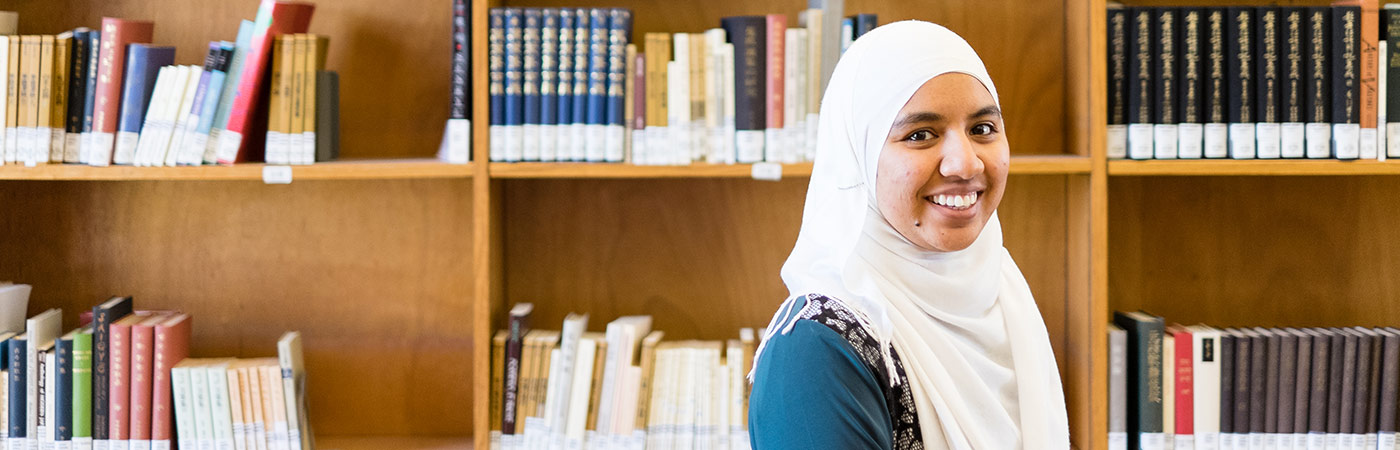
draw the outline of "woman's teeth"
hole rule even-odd
[[[967,209],[975,205],[978,198],[977,192],[961,195],[945,195],[941,194],[928,197],[933,203],[957,210]]]

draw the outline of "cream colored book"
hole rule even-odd
[[[593,340],[597,346],[593,367],[593,372],[590,378],[590,397],[587,417],[585,425],[585,433],[597,430],[598,409],[601,398],[603,375],[606,363],[606,357],[608,349],[608,344],[605,334],[595,332],[585,333],[584,338]]]
[[[726,163],[723,153],[724,145],[724,131],[721,124],[724,108],[723,102],[724,98],[722,74],[723,74],[722,50],[725,44],[726,34],[722,28],[716,28],[705,31],[704,35],[706,52],[704,56],[704,114],[703,118],[706,147],[704,160],[710,163],[721,164]]]
[[[302,148],[300,154],[302,164],[310,164],[315,162],[317,111],[317,73],[326,70],[326,60],[329,47],[329,37],[322,35],[308,35],[309,39],[307,51],[307,56],[304,60],[305,67],[302,71],[303,81],[303,87],[302,103],[304,107]]]
[[[807,31],[807,39],[806,70],[804,74],[807,94],[806,141],[806,160],[814,160],[815,154],[820,108],[823,93],[821,83],[823,60],[823,30],[824,10],[815,8],[804,11],[799,17],[799,21]]]
[[[284,144],[286,149],[285,160],[287,164],[305,164],[303,152],[303,142],[305,127],[304,80],[307,67],[306,61],[311,43],[310,35],[304,34],[295,34],[290,37],[288,41],[291,46],[291,59],[284,61],[284,87],[288,90],[284,95],[284,102],[287,112],[287,123],[286,136]]]
[[[5,133],[4,162],[9,163],[14,163],[18,161],[18,151],[20,139],[20,83],[21,73],[20,56],[22,52],[22,38],[18,36],[7,36],[6,61],[0,61],[4,64],[6,90],[8,94],[4,107],[5,111]]]
[[[51,68],[50,97],[51,101],[50,112],[48,162],[62,163],[64,158],[66,138],[68,75],[70,63],[70,53],[73,40],[71,31],[59,34],[55,37],[52,50]]]
[[[194,428],[196,445],[199,450],[213,450],[217,448],[215,440],[211,391],[208,375],[207,367],[215,362],[212,360],[200,360],[190,365],[186,365],[190,388],[195,426]],[[177,429],[177,437],[185,432]],[[178,363],[176,367],[182,367]]]
[[[0,33],[0,166],[13,160],[7,160],[6,155],[10,138],[10,128],[9,124],[10,110],[10,99],[14,92],[9,83],[10,42],[12,37]],[[4,435],[4,431],[0,431],[0,436]],[[1,410],[0,415],[5,414]]]
[[[708,135],[705,131],[706,85],[706,70],[705,61],[708,53],[704,33],[689,33],[689,40],[690,48],[689,55],[689,88],[690,120],[689,127],[691,152],[690,157],[691,162],[703,160],[708,147],[707,140]]]
[[[289,450],[287,420],[287,412],[280,367],[275,360],[260,367],[263,377],[264,395],[268,402],[272,413],[272,433],[269,437],[269,447],[273,450]]]
[[[199,81],[203,74],[203,68],[198,66],[190,66],[188,75],[185,81],[184,91],[180,96],[180,100],[174,114],[174,120],[167,150],[154,164],[172,167],[178,164],[179,157],[184,150],[182,146],[185,142],[186,124],[189,120],[189,115],[184,113],[189,111],[193,106],[198,88]]]
[[[49,161],[53,126],[52,115],[54,88],[53,83],[53,76],[55,53],[55,40],[53,35],[43,35],[39,37],[40,52],[37,84],[38,88],[36,120],[31,138],[33,142],[31,152],[32,162],[36,164],[45,164]]]
[[[492,340],[491,363],[491,386],[490,390],[488,423],[490,432],[490,440],[492,448],[499,446],[502,429],[503,414],[502,409],[502,397],[504,389],[504,375],[505,343],[509,335],[508,330],[498,330]]]
[[[669,115],[667,132],[670,145],[664,148],[671,149],[670,155],[665,164],[677,165],[690,163],[692,154],[689,126],[691,120],[690,93],[690,53],[689,33],[674,33],[672,39],[674,60],[667,64],[668,102],[666,110]]]
[[[234,450],[247,450],[247,442],[245,438],[245,434],[247,421],[243,404],[241,375],[237,369],[241,361],[234,361],[225,368],[225,378],[227,382],[227,394],[230,413],[230,421]]]
[[[121,165],[135,164],[143,146],[151,146],[155,140],[155,131],[166,99],[169,95],[170,86],[176,75],[177,66],[162,66],[158,71],[150,102],[139,133],[118,130],[113,163]]]
[[[261,373],[258,368],[258,363],[249,361],[248,365],[239,369],[241,380],[247,384],[246,389],[247,395],[244,407],[250,412],[252,419],[252,448],[256,450],[269,450],[267,423],[270,419],[263,394],[262,379]]]
[[[646,430],[649,413],[649,405],[650,395],[654,387],[653,376],[655,370],[656,348],[664,337],[664,332],[659,330],[653,330],[643,339],[641,344],[638,383],[638,389],[636,405],[636,412],[634,422],[636,430]]]
[[[17,12],[11,11],[0,11],[0,35],[12,35],[18,33],[18,22],[19,16]]]
[[[170,80],[162,86],[159,78],[156,86],[163,92],[153,93],[152,105],[148,107],[149,131],[144,129],[139,140],[134,164],[138,166],[152,166],[161,164],[170,145],[178,107],[182,103],[184,90],[190,76],[191,66],[176,66],[169,73],[157,75],[168,75]],[[158,98],[160,103],[155,103]]]
[[[585,336],[580,339],[577,351],[577,364],[574,370],[569,393],[570,399],[566,416],[564,429],[569,449],[583,443],[585,429],[587,422],[594,364],[596,360],[599,339],[592,336]]]
[[[278,341],[278,357],[287,417],[287,433],[288,449],[297,450],[313,448],[312,440],[313,434],[309,427],[306,391],[306,376],[303,357],[301,334],[294,331],[285,333]]]

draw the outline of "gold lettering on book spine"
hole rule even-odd
[[[761,67],[762,56],[757,53],[758,43],[757,28],[750,26],[743,29],[744,34],[743,39],[745,44],[744,55],[744,63],[749,67]],[[747,71],[748,75],[743,79],[743,86],[746,94],[752,98],[761,98],[761,90],[763,86],[763,80],[759,79],[758,74],[754,71]]]
[[[1126,14],[1112,14],[1110,46],[1112,46],[1111,56],[1112,74],[1111,78],[1113,85],[1111,93],[1115,100],[1113,110],[1109,112],[1113,123],[1125,123],[1125,100],[1123,91],[1126,83],[1126,55],[1125,28]]]
[[[1310,43],[1311,47],[1312,91],[1312,101],[1313,105],[1310,121],[1316,123],[1327,122],[1326,111],[1326,95],[1328,87],[1326,83],[1328,67],[1326,59],[1327,50],[1323,42],[1326,29],[1325,18],[1323,11],[1314,11],[1311,15],[1310,24],[1311,36]]]
[[[104,24],[102,34],[99,66],[100,70],[98,81],[100,85],[106,85],[113,82],[113,60],[114,42],[117,30],[115,24]],[[109,119],[101,111],[105,110],[107,102],[111,100],[107,96],[98,95],[96,99],[97,103],[94,110],[99,112],[94,114],[94,130],[105,129],[105,121]]]
[[[1278,82],[1277,13],[1272,11],[1263,13],[1261,20],[1263,26],[1262,33],[1263,42],[1258,43],[1262,51],[1263,60],[1259,62],[1262,66],[1263,79],[1259,81],[1263,84],[1263,99],[1265,106],[1261,112],[1263,122],[1277,122],[1277,100]]]
[[[1209,45],[1210,49],[1208,57],[1210,61],[1209,88],[1211,102],[1208,106],[1208,121],[1212,123],[1223,123],[1225,119],[1225,103],[1224,69],[1225,65],[1224,56],[1225,51],[1224,42],[1224,14],[1220,11],[1212,11],[1208,16],[1209,36]]]
[[[567,19],[573,14],[568,10],[561,10],[560,14],[559,29],[558,33],[559,43],[558,74],[557,72],[558,84],[557,94],[562,96],[573,95],[573,78],[572,74],[573,68],[573,30],[564,26],[565,22],[572,22]]]
[[[538,95],[540,86],[540,20],[537,11],[527,12],[526,26],[523,35],[523,76],[524,80],[522,88],[524,95]]]
[[[489,87],[491,95],[502,95],[504,91],[504,77],[505,61],[504,56],[505,48],[503,27],[498,13],[492,13],[492,26],[489,33],[489,66],[490,70],[489,77]]]
[[[1161,48],[1161,70],[1159,74],[1162,91],[1160,110],[1162,114],[1161,118],[1164,123],[1176,123],[1176,113],[1173,99],[1175,94],[1176,60],[1175,45],[1176,45],[1174,12],[1167,11],[1162,13],[1160,17],[1159,41]]]
[[[557,15],[544,17],[540,35],[541,73],[540,78],[541,82],[540,95],[554,95],[556,84],[555,78],[557,74],[558,19]]]
[[[1183,55],[1182,62],[1183,66],[1184,90],[1182,94],[1186,100],[1181,114],[1183,123],[1195,123],[1200,122],[1199,94],[1200,67],[1200,42],[1199,38],[1200,16],[1200,11],[1191,11],[1185,13],[1182,18],[1184,35]]]
[[[1286,18],[1287,32],[1287,85],[1291,94],[1286,97],[1286,113],[1288,121],[1301,120],[1302,77],[1301,68],[1302,53],[1301,48],[1302,19],[1301,11],[1289,11]]]
[[[1236,16],[1239,32],[1239,51],[1237,55],[1240,62],[1240,97],[1239,116],[1242,123],[1254,122],[1251,105],[1254,99],[1249,95],[1254,88],[1251,74],[1253,69],[1252,62],[1252,48],[1254,43],[1251,38],[1250,15],[1248,11],[1242,11]]]
[[[1140,11],[1135,23],[1137,29],[1136,44],[1137,42],[1138,88],[1139,95],[1143,98],[1149,98],[1152,91],[1151,78],[1147,75],[1151,73],[1150,36],[1150,15],[1148,11]],[[1151,113],[1150,102],[1139,102],[1139,108],[1132,123],[1151,123]]]
[[[523,32],[520,28],[520,20],[517,14],[508,17],[507,32],[505,40],[506,53],[505,80],[505,95],[520,95],[522,91],[522,63],[523,59],[521,53],[522,48],[521,37]]]

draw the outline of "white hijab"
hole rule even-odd
[[[941,26],[920,21],[905,21],[879,27],[858,39],[841,57],[823,99],[817,151],[798,240],[781,273],[791,295],[774,318],[764,342],[775,333],[790,331],[796,320],[780,323],[798,298],[814,292],[844,301],[886,351],[885,364],[892,367],[887,349],[892,345],[906,369],[926,449],[1009,449],[1029,442],[1033,448],[1068,449],[1067,416],[1059,374],[1043,321],[1024,278],[1002,244],[1002,231],[995,213],[970,248],[953,252],[930,252],[908,242],[880,215],[875,195],[877,161],[896,115],[923,83],[944,73],[963,73],[977,78],[996,99],[996,90],[978,55],[960,36]],[[891,368],[891,385],[898,383]]]

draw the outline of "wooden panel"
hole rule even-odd
[[[1392,194],[1400,190],[1400,177],[1321,177],[1201,178],[1171,177],[1167,178],[1116,178],[1112,180],[1111,247],[1113,274],[1111,281],[1112,309],[1121,310],[1144,309],[1183,324],[1201,322],[1221,326],[1287,326],[1400,325],[1400,283],[1392,269],[1400,264],[1400,246],[1395,224],[1400,222],[1400,206]]]
[[[213,166],[147,167],[123,166],[96,167],[84,165],[62,164],[52,164],[29,167],[18,165],[0,165],[0,180],[248,180],[263,180],[265,164],[249,163],[229,166]],[[404,179],[463,178],[473,175],[470,164],[447,164],[434,159],[415,159],[411,160],[356,160],[321,163],[310,165],[291,166],[293,181],[308,180]]]
[[[556,326],[568,312],[589,312],[591,329],[601,330],[605,323],[620,315],[653,314],[656,328],[666,331],[668,339],[737,337],[737,328],[765,326],[787,292],[777,273],[796,239],[806,187],[801,181],[761,182],[744,180],[622,181],[537,180],[509,182],[506,186],[505,290],[508,300],[536,302],[535,325],[542,328]],[[1065,355],[1066,176],[1014,176],[1000,208],[1007,245],[1028,280],[1045,317],[1057,355]]]
[[[376,450],[385,449],[408,450],[470,450],[474,447],[468,439],[462,438],[433,438],[411,437],[326,437],[317,439],[316,444],[318,448],[329,450]]]
[[[989,0],[974,2],[913,2],[897,0],[850,0],[845,3],[845,14],[877,13],[882,24],[911,18],[943,24],[964,37],[980,54],[997,86],[1006,120],[1008,137],[1015,152],[1028,154],[1070,154],[1062,137],[1065,130],[1065,28],[1063,5],[1056,2],[1016,0]],[[796,26],[798,12],[807,7],[804,0],[718,0],[693,2],[626,0],[617,1],[542,0],[507,0],[505,6],[564,7],[592,6],[629,8],[634,12],[633,42],[642,42],[641,36],[648,32],[699,32],[719,26],[721,17],[775,13],[787,14],[789,26]]]
[[[470,224],[470,181],[458,180],[293,183],[285,186],[221,182],[0,182],[0,275],[36,286],[29,308],[31,314],[50,307],[63,307],[65,329],[77,326],[78,313],[115,294],[134,294],[138,308],[184,310],[194,317],[193,356],[275,356],[275,341],[284,330],[300,330],[304,335],[312,425],[318,433],[328,435],[466,435],[470,430],[465,406],[472,398],[467,378],[473,346],[471,338]]]
[[[434,155],[441,139],[449,105],[452,2],[445,0],[339,0],[318,2],[309,32],[330,36],[327,69],[340,72],[342,156],[348,158],[380,157],[384,158],[427,157]],[[22,0],[5,4],[20,13],[20,32],[27,34],[55,34],[80,26],[98,29],[103,16],[155,21],[154,43],[177,46],[176,62],[180,64],[202,64],[210,40],[235,40],[240,19],[253,20],[258,8],[258,0],[188,0],[177,2],[82,0]]]
[[[1108,169],[1111,176],[1160,176],[1193,175],[1212,176],[1231,175],[1369,175],[1400,174],[1400,162],[1394,161],[1359,160],[1245,160],[1222,159],[1218,160],[1119,160],[1109,162]]]
[[[1073,152],[1090,156],[1092,165],[1089,177],[1072,177],[1069,186],[1068,267],[1068,356],[1071,376],[1064,379],[1071,434],[1072,447],[1084,449],[1107,449],[1108,409],[1108,381],[1106,325],[1108,318],[1108,188],[1106,150],[1107,96],[1107,54],[1105,0],[1065,0],[1067,29],[1067,111],[1073,120],[1069,125],[1069,141]]]
[[[490,170],[492,178],[748,178],[752,176],[753,164],[696,164],[681,166],[643,166],[627,164],[587,163],[491,163]],[[1089,157],[1054,155],[1018,155],[1011,158],[1010,174],[1057,174],[1088,173],[1090,168]],[[810,176],[813,167],[812,163],[782,164],[782,177],[806,178]]]

